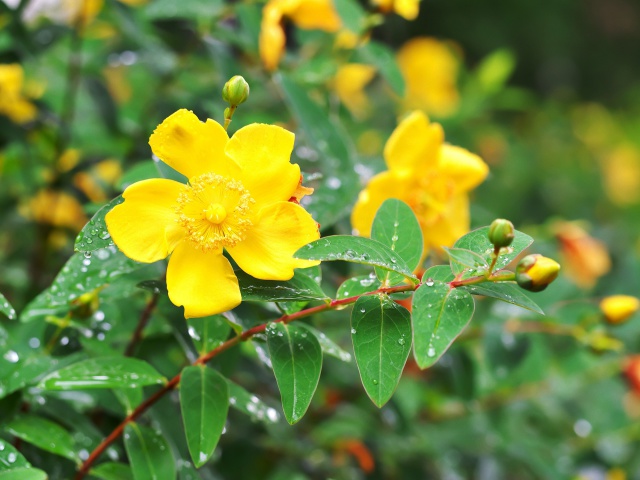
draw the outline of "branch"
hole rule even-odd
[[[142,312],[138,323],[130,341],[125,350],[124,355],[127,356],[131,356],[137,344],[140,340],[142,336],[142,332],[147,324],[155,307],[157,304],[159,297],[159,293],[154,293]]]
[[[161,398],[176,387],[180,383],[181,373],[177,373],[167,384],[142,403],[119,424],[90,454],[78,471],[75,480],[83,479],[93,464],[100,456],[122,433],[127,424],[135,420]],[[272,322],[288,323],[318,313],[354,303],[363,295],[389,294],[416,290],[419,285],[404,285],[395,287],[384,287],[369,293],[332,301],[328,303],[305,309],[290,315],[283,315]],[[209,352],[200,356],[192,365],[203,365],[221,353],[241,342],[248,340],[257,334],[264,332],[269,322],[267,322],[247,330],[241,334],[228,340]],[[149,306],[153,302],[153,298],[145,310],[150,312]]]

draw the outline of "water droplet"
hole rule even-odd
[[[92,252],[84,252],[84,255],[85,259],[90,259],[92,256]],[[84,261],[83,262],[84,264]]]
[[[428,347],[427,356],[431,358],[435,357],[436,353],[435,348],[431,345]]]
[[[428,278],[425,283],[428,287],[430,287],[434,286],[435,283],[433,279],[432,278]]]
[[[354,335],[356,334],[356,330],[352,328],[351,330],[351,334]]]
[[[15,452],[11,452],[7,455],[7,459],[8,463],[13,463],[16,461],[17,457],[16,453]]]
[[[106,240],[110,238],[111,237],[108,231],[104,230],[106,231],[102,231],[99,236],[100,236],[101,239]]]
[[[31,348],[38,348],[40,345],[40,341],[38,338],[34,337],[33,337],[29,339],[28,343]]]
[[[92,244],[93,242],[93,240],[89,237],[88,236],[85,240],[87,244]]]
[[[406,342],[404,338],[400,338],[399,340],[398,338],[398,344],[402,346],[404,346]]]
[[[399,238],[398,235],[394,234],[391,238],[392,242],[397,242]]]
[[[378,385],[379,381],[376,379],[374,379],[373,382],[374,385]]]
[[[11,363],[15,363],[19,361],[19,356],[16,351],[10,350],[2,356],[4,358]]]

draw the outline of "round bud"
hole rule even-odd
[[[544,290],[551,282],[557,278],[561,266],[553,260],[538,254],[533,254],[525,257],[520,261],[516,269],[516,280],[519,286],[527,291],[538,292]]]
[[[508,247],[513,241],[515,236],[513,224],[509,220],[503,219],[495,219],[489,227],[488,237],[492,244],[497,248]]]
[[[249,85],[243,77],[239,75],[237,75],[228,80],[223,87],[222,94],[222,98],[232,106],[237,106],[246,101],[249,95],[250,91]]]
[[[604,315],[607,322],[613,324],[619,324],[626,321],[635,313],[640,309],[640,300],[636,297],[624,295],[614,295],[604,298],[600,303],[600,309]]]

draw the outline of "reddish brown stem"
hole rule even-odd
[[[152,313],[156,306],[159,298],[159,294],[154,293],[142,312],[138,323],[130,341],[125,350],[124,355],[127,356],[131,356],[133,353],[136,346],[142,337],[142,333],[148,322],[150,318]]]
[[[93,464],[110,445],[119,438],[127,424],[135,420],[167,393],[176,387],[180,383],[181,373],[179,373],[159,390],[141,404],[130,414],[94,449],[82,465],[76,475],[75,480],[83,479]],[[269,322],[247,329],[241,334],[228,340],[211,351],[200,356],[192,365],[203,365],[216,356],[242,341],[246,341],[255,335],[264,332]],[[356,302],[363,295],[358,295],[338,300],[305,309],[290,315],[284,315],[273,321],[287,323],[324,311]],[[415,290],[420,285],[405,285],[396,287],[384,287],[364,295],[382,294],[389,294]]]

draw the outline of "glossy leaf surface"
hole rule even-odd
[[[149,428],[141,426],[134,422],[130,422],[125,428],[124,433],[124,442],[126,450],[131,466],[134,480],[175,480],[176,476],[175,463],[174,459],[166,439],[154,431]]]

